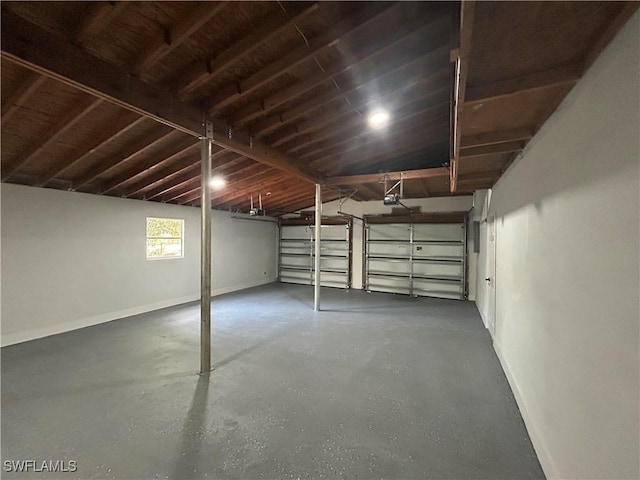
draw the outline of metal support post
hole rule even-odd
[[[201,140],[201,300],[201,350],[200,375],[211,371],[211,252],[212,248],[211,241],[211,218],[212,214],[211,201],[211,174],[212,168],[211,164],[212,144],[212,123],[206,122],[206,135]]]
[[[315,254],[314,265],[315,270],[314,283],[314,311],[318,312],[320,309],[320,286],[321,280],[320,263],[321,255],[320,251],[321,237],[321,222],[322,212],[321,185],[316,183],[315,188],[315,235],[314,250]]]

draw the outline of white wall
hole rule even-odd
[[[640,478],[639,458],[640,296],[640,197],[640,11],[621,31],[495,187],[484,213],[496,217],[496,329],[494,344],[510,382],[546,474],[551,478]],[[478,308],[486,317],[488,310],[483,262],[478,262]],[[486,256],[487,238],[480,242]]]
[[[1,265],[2,269],[1,314],[1,340],[2,346],[198,299],[200,286],[200,210],[194,208],[6,184],[1,187]],[[212,225],[213,248],[212,263],[212,290],[214,295],[275,281],[276,277],[276,228],[274,223],[233,219],[229,213],[214,211]],[[146,261],[146,216],[181,218],[185,219],[185,256],[181,259]]]
[[[406,199],[402,202],[409,207],[421,206],[421,213],[432,213],[458,211],[469,211],[473,203],[473,196],[458,196],[456,197],[439,197],[419,199]],[[323,204],[323,215],[330,216],[338,216],[338,210],[361,218],[365,215],[384,214],[390,214],[392,207],[383,205],[382,199],[376,201],[358,202],[350,199],[344,202],[341,208],[338,200]],[[353,225],[352,266],[352,288],[362,289],[363,259],[363,226],[360,220],[354,219]]]

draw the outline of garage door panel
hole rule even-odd
[[[314,226],[286,225],[280,226],[279,282],[292,283],[311,285],[315,284]],[[339,225],[323,225],[321,229],[320,261],[321,277],[321,285],[340,288],[350,288],[350,250],[350,224],[341,224]]]
[[[417,296],[431,296],[461,299],[465,297],[465,260],[466,237],[465,225],[461,223],[453,224],[383,224],[375,223],[366,225],[365,260],[365,289],[373,291],[400,293]]]

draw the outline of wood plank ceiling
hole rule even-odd
[[[457,195],[492,186],[636,8],[636,2],[199,2],[6,2],[2,2],[1,177],[6,182],[189,205],[200,205],[199,136],[204,118],[214,121],[214,174],[225,178],[227,186],[213,191],[214,208],[247,211],[251,195],[262,194],[267,213],[277,215],[312,205],[315,181],[323,184],[326,200],[350,193],[363,200],[382,199],[384,172],[406,171],[405,197]],[[388,109],[392,119],[389,127],[377,132],[366,126],[367,114],[379,106]]]

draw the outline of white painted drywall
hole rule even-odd
[[[469,211],[473,204],[473,196],[457,196],[455,197],[440,197],[417,199],[406,199],[402,202],[409,207],[420,206],[422,213],[432,213],[458,211]],[[338,210],[361,218],[365,215],[384,214],[390,214],[392,207],[383,205],[382,199],[375,201],[358,202],[350,199],[344,202],[341,207],[339,201],[334,201],[323,204],[322,211],[324,216],[338,216]],[[362,289],[363,259],[363,227],[361,221],[354,218],[353,227],[352,266],[352,288]]]
[[[1,191],[1,264],[2,268],[1,335],[2,346],[198,299],[200,284],[200,210],[195,208],[7,184],[3,184]],[[216,295],[274,281],[276,277],[276,227],[274,223],[235,219],[227,212],[214,211],[212,225],[212,293]],[[146,216],[181,218],[185,219],[185,255],[183,259],[146,260]]]
[[[496,284],[496,329],[494,344],[513,389],[545,472],[549,478],[639,479],[640,393],[640,279],[639,274],[640,252],[640,13],[636,13],[601,55],[494,188],[483,217],[495,215],[497,231]],[[483,261],[477,265],[478,309],[486,317],[488,310]],[[486,237],[481,240],[481,247],[486,250]]]

